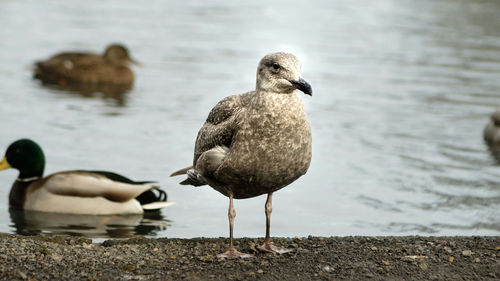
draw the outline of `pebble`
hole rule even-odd
[[[332,272],[333,271],[333,267],[332,269],[331,267],[327,265],[328,266],[325,266],[321,269],[324,271],[328,273]]]
[[[18,271],[18,274],[21,279],[27,279],[27,276],[24,272]]]
[[[464,250],[463,252],[462,250],[462,255],[465,256],[470,256],[474,253],[470,250]]]
[[[401,260],[408,262],[412,262],[422,260],[427,258],[427,256],[419,255],[409,255],[411,256],[407,256],[401,257]]]

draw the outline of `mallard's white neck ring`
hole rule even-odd
[[[23,182],[27,182],[37,180],[41,178],[37,176],[33,177],[25,178],[17,178],[16,181]]]

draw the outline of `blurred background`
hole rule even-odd
[[[141,234],[150,237],[226,237],[228,233],[227,211],[228,199],[210,188],[179,186],[182,177],[169,178],[170,173],[191,164],[195,138],[209,111],[221,98],[255,89],[256,68],[261,56],[274,51],[292,52],[301,60],[303,77],[313,86],[313,97],[302,95],[313,131],[313,162],[307,174],[274,195],[271,235],[275,236],[340,235],[500,235],[500,168],[490,155],[482,137],[482,130],[500,102],[500,3],[494,0],[412,0],[224,1],[117,1],[17,1],[1,0],[0,5],[0,148],[3,152],[11,142],[24,137],[32,138],[42,146],[47,157],[46,174],[67,169],[111,170],[137,180],[158,180],[176,204],[163,210],[154,218],[133,218],[130,222],[111,224],[125,227],[130,235]],[[143,67],[133,67],[136,77],[134,87],[119,100],[98,95],[86,96],[43,86],[32,78],[32,63],[62,51],[75,50],[102,53],[107,44],[122,42]],[[236,201],[235,237],[263,237],[265,233],[264,196]],[[8,209],[8,193],[18,171],[9,170],[0,172],[0,233],[26,232]],[[91,228],[96,224],[72,219],[63,232]],[[33,231],[58,232],[60,227],[42,226],[59,218],[42,217],[40,229],[32,222]],[[92,237],[115,237],[106,229],[95,232]]]

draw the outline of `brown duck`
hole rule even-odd
[[[36,62],[34,72],[34,78],[38,79],[45,83],[63,86],[70,84],[101,84],[124,85],[131,85],[134,80],[134,74],[128,66],[129,63],[136,63],[130,56],[128,51],[123,45],[117,44],[112,44],[107,47],[103,55],[91,53],[77,52],[66,52],[58,54],[44,61]]]
[[[274,192],[288,185],[307,172],[311,161],[311,132],[309,123],[299,94],[299,90],[309,95],[313,94],[311,86],[301,78],[300,65],[298,60],[294,55],[286,53],[273,53],[262,58],[258,66],[257,75],[256,90],[239,95],[230,96],[222,100],[211,110],[205,123],[199,132],[195,144],[193,166],[175,172],[171,176],[187,174],[188,178],[180,183],[198,186],[207,184],[229,198],[230,245],[228,251],[218,256],[227,258],[246,257],[252,256],[238,252],[233,245],[233,223],[236,214],[233,205],[233,198],[242,199],[267,194],[267,200],[265,205],[266,223],[266,236],[263,244],[259,249],[266,252],[284,253],[289,250],[272,245],[270,241],[270,217],[272,206],[272,196]]]

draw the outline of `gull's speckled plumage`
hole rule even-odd
[[[293,55],[284,53],[276,53],[264,57],[260,62],[257,75],[257,89],[251,92],[227,97],[219,102],[211,111],[196,140],[193,164],[193,172],[203,181],[226,196],[232,194],[237,199],[253,197],[275,191],[284,187],[306,173],[311,161],[311,129],[298,90],[292,87],[290,83],[280,83],[268,78],[273,75],[267,70],[267,65],[276,61],[282,68],[287,70],[288,79],[299,79],[300,73],[300,66],[298,60]],[[219,165],[205,166],[206,161],[198,161],[202,155],[217,146],[224,146],[230,148]]]
[[[236,214],[233,204],[233,198],[240,199],[253,197],[263,194],[268,195],[265,207],[266,219],[266,237],[263,245],[258,249],[268,252],[284,253],[290,250],[274,246],[270,241],[270,216],[272,208],[272,193],[288,185],[307,172],[311,161],[311,129],[298,90],[311,95],[312,90],[309,84],[300,77],[300,65],[297,57],[287,53],[274,53],[265,56],[258,64],[256,90],[239,95],[229,96],[220,101],[211,111],[205,123],[198,133],[195,145],[193,166],[173,173],[172,176],[187,173],[188,178],[181,183],[197,186],[207,184],[230,199],[228,216],[230,227],[230,250],[218,256],[227,258],[246,257],[251,256],[238,252],[233,245],[233,224]]]

